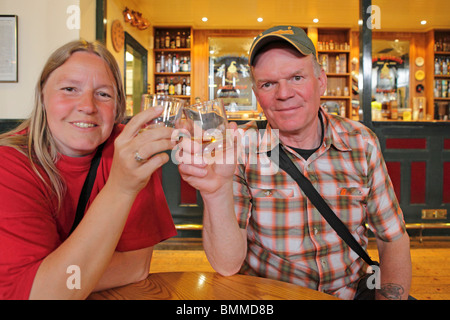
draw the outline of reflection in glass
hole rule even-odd
[[[253,38],[251,37],[209,37],[209,48],[210,52],[209,59],[209,99],[215,99],[220,98],[222,99],[227,112],[252,111],[257,111],[256,99],[253,93],[250,75],[250,69],[248,65],[248,54]]]
[[[372,96],[375,101],[372,104],[372,120],[400,120],[404,111],[409,112],[411,111],[408,103],[409,91],[409,41],[402,41],[396,40],[392,41],[386,40],[373,40],[372,45],[372,59],[373,63],[372,82]]]

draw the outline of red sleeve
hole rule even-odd
[[[155,172],[147,185],[138,195],[132,207],[121,237],[117,246],[117,251],[131,251],[153,246],[177,234],[167,203],[158,172]],[[100,190],[106,182],[112,163],[114,151],[114,140],[123,128],[123,124],[115,128],[111,138],[106,144],[103,151],[101,167],[103,169],[97,173],[101,176],[96,178]]]
[[[51,197],[42,182],[31,169],[27,158],[12,148],[6,147],[0,147],[0,178],[0,201],[1,205],[0,212],[0,299],[28,299],[35,275],[40,264],[44,258],[58,247],[61,243],[57,229],[57,225],[52,213],[55,203],[50,201]]]

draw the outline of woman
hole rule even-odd
[[[17,128],[0,136],[0,244],[0,299],[85,299],[92,291],[106,289],[138,281],[148,276],[153,245],[176,234],[158,175],[153,173],[170,158],[164,151],[173,148],[172,128],[158,128],[141,131],[146,123],[160,114],[160,109],[144,111],[132,118],[126,126],[120,124],[125,110],[125,99],[119,68],[113,56],[101,44],[75,40],[56,50],[47,62],[37,85],[34,108],[31,117]],[[74,221],[79,197],[94,155],[102,144],[102,156],[84,217],[74,231],[70,232]]]

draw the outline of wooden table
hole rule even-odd
[[[336,297],[310,289],[284,282],[258,277],[242,275],[236,275],[225,277],[213,272],[168,272],[149,274],[148,278],[140,282],[91,294],[88,299],[95,300],[333,300],[337,299]]]

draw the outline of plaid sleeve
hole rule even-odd
[[[244,177],[244,170],[245,170],[243,165],[238,165],[235,174],[233,184],[234,204],[236,216],[240,229],[246,229],[251,215],[251,194],[246,181]]]
[[[368,169],[367,176],[369,180],[370,191],[367,202],[368,220],[369,227],[380,240],[392,242],[401,237],[405,231],[405,225],[402,211],[396,197],[392,183],[388,173],[377,137],[372,132],[367,140],[368,144],[367,153]]]

